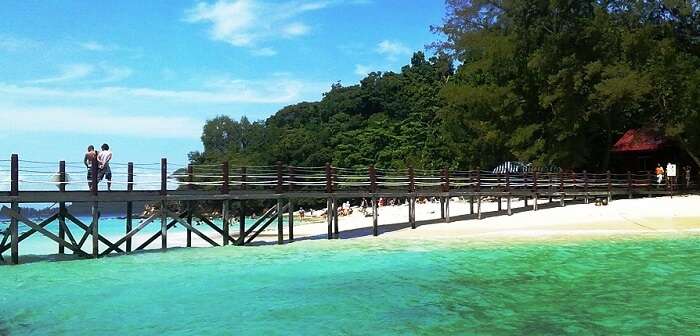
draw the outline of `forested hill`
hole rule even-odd
[[[203,131],[204,151],[190,153],[194,163],[213,162],[229,159],[233,164],[268,165],[277,161],[300,166],[319,166],[327,162],[343,167],[375,165],[384,168],[402,168],[409,164],[419,168],[450,168],[491,167],[507,159],[578,169],[608,169],[610,145],[627,129],[643,127],[653,128],[675,140],[696,159],[700,153],[700,5],[698,1],[523,1],[447,0],[444,25],[433,28],[440,40],[429,50],[437,56],[428,57],[418,51],[400,73],[372,73],[354,86],[333,85],[320,102],[305,102],[283,108],[265,121],[236,120],[223,116],[207,121]]]

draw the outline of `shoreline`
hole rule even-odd
[[[566,242],[577,242],[604,239],[644,239],[700,237],[700,195],[685,196],[615,200],[607,206],[578,203],[560,207],[558,201],[548,205],[546,200],[539,202],[540,210],[532,211],[532,203],[526,211],[522,200],[513,201],[513,213],[510,217],[503,211],[497,213],[497,202],[482,202],[483,220],[469,213],[469,201],[452,199],[450,208],[452,221],[447,223],[439,219],[440,203],[416,204],[417,229],[411,229],[408,220],[408,205],[378,207],[379,235],[375,237],[372,233],[372,217],[365,217],[355,208],[352,214],[339,218],[339,239],[363,242],[371,241],[428,242],[503,245],[523,243]],[[317,241],[327,241],[327,223],[323,217],[313,217],[311,224],[308,216],[302,224],[295,215],[295,244]],[[277,245],[276,224],[273,224],[253,241],[249,246]],[[186,232],[181,229],[168,233],[168,248],[186,248]],[[25,260],[53,259],[60,260],[74,258],[70,253],[64,256],[52,254],[34,254],[20,255]],[[193,232],[192,247],[213,247]],[[139,246],[149,238],[151,233],[133,236],[132,246]],[[160,239],[156,239],[143,251],[154,252],[160,250]],[[204,233],[218,244],[222,243],[222,236],[212,230]],[[288,226],[285,221],[284,230],[285,244],[288,244]],[[89,239],[83,249],[91,249]],[[116,237],[107,236],[112,242],[117,241]],[[232,226],[231,233],[237,233],[237,228]],[[101,243],[100,250],[104,251],[107,247]],[[47,238],[46,244],[56,245]]]

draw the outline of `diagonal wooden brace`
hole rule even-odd
[[[10,216],[25,224],[31,228],[47,237],[61,245],[69,249],[79,255],[86,257],[90,257],[89,255],[76,246],[60,238],[51,232],[42,227],[35,223],[18,213],[5,206],[3,206],[0,212],[8,216]]]

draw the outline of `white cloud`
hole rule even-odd
[[[39,79],[28,81],[28,83],[37,84],[44,84],[70,81],[87,77],[89,75],[94,71],[94,66],[87,64],[72,64],[70,65],[62,66],[59,74],[55,76]]]
[[[0,118],[9,122],[0,123],[0,132],[17,132],[26,133],[45,132],[49,133],[60,132],[64,134],[91,134],[132,136],[158,138],[198,138],[201,134],[202,121],[186,117],[160,116],[126,116],[118,115],[109,111],[82,108],[50,107],[0,106]],[[99,125],[99,127],[87,127],[87,125]]]
[[[295,22],[285,26],[282,30],[282,32],[285,36],[290,37],[301,36],[306,34],[310,31],[310,27],[300,22]]]
[[[120,81],[132,75],[133,70],[127,67],[113,66],[105,64],[94,65],[90,64],[71,64],[60,67],[60,73],[56,76],[27,81],[30,84],[51,84],[73,82],[90,78],[89,83],[107,83]]]
[[[25,99],[93,99],[106,101],[111,100],[136,99],[155,100],[167,100],[172,102],[218,104],[245,103],[269,104],[289,103],[297,101],[310,87],[318,89],[318,85],[306,83],[301,81],[282,77],[276,77],[265,80],[221,79],[210,81],[206,86],[211,90],[168,90],[143,87],[131,87],[109,86],[91,89],[64,89],[48,88],[37,86],[22,86],[0,83],[0,102],[4,99],[11,100],[20,98]]]
[[[103,73],[104,77],[100,79],[93,81],[93,83],[104,83],[115,82],[120,81],[129,77],[133,74],[133,70],[127,67],[111,66],[102,65],[100,67]]]
[[[391,60],[394,60],[401,56],[406,55],[410,55],[412,50],[400,42],[397,41],[383,40],[376,46],[378,47],[374,50],[378,53],[385,56]]]
[[[38,48],[40,44],[33,40],[15,37],[7,35],[0,35],[0,51],[12,52],[16,52],[31,49]]]
[[[78,45],[82,48],[86,50],[93,51],[108,51],[113,49],[113,47],[112,46],[108,46],[94,41],[90,41],[86,42],[78,43]]]
[[[306,35],[311,32],[311,27],[298,19],[302,14],[323,9],[333,5],[366,3],[349,0],[327,0],[323,1],[297,0],[277,1],[277,2],[257,0],[218,0],[214,3],[200,2],[192,8],[186,11],[185,20],[191,23],[203,23],[210,24],[209,35],[212,40],[223,41],[237,47],[253,48],[253,53],[259,55],[255,50],[265,50],[265,46],[259,46],[281,37],[290,38]],[[271,56],[264,53],[260,56]]]
[[[251,51],[252,54],[256,56],[273,56],[277,54],[277,52],[275,49],[267,47],[263,48],[257,49]]]
[[[363,77],[367,75],[371,72],[373,71],[371,67],[366,65],[358,64],[356,64],[355,67],[354,73],[358,75],[359,76]]]

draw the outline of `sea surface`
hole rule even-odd
[[[143,253],[92,260],[29,263],[17,266],[0,266],[0,335],[393,335],[700,335],[700,237],[677,237],[581,241],[473,243],[371,239],[299,242],[280,246],[196,248]]]

